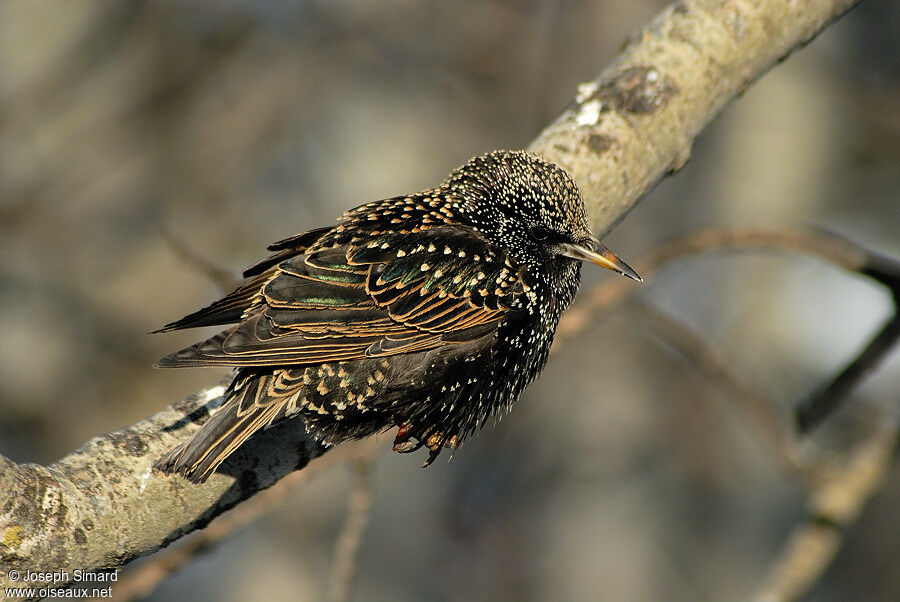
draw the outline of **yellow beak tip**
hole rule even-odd
[[[637,282],[642,283],[643,279],[637,272],[593,237],[587,244],[581,244],[565,243],[558,246],[562,254],[571,258],[590,262],[625,276]]]

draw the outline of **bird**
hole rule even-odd
[[[216,335],[159,359],[157,367],[226,366],[236,370],[220,405],[191,439],[160,457],[154,468],[201,484],[254,433],[290,419],[301,420],[307,432],[326,447],[398,427],[392,449],[405,454],[427,447],[429,454],[423,466],[429,466],[445,448],[452,451],[489,420],[506,412],[544,367],[560,317],[578,291],[582,261],[588,261],[640,282],[642,277],[591,234],[579,188],[564,168],[527,151],[494,151],[469,160],[435,188],[364,204],[344,213],[335,224],[292,236],[268,246],[271,255],[243,271],[244,283],[222,299],[155,332],[206,326],[230,326]]]

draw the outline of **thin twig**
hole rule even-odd
[[[822,230],[776,230],[754,227],[708,227],[665,241],[633,263],[646,282],[658,269],[677,259],[717,249],[794,251],[818,257],[843,269],[869,277],[890,289],[897,307],[900,296],[900,262],[871,251],[842,236]],[[841,373],[831,384],[802,404],[796,411],[795,419],[802,432],[806,432],[833,412],[847,397],[847,393],[888,356],[900,337],[900,312],[895,311],[894,316],[864,350]],[[629,298],[637,290],[625,279],[610,279],[597,286],[562,318],[557,333],[557,339],[563,339],[581,332],[591,323],[598,312],[615,306]]]
[[[795,411],[795,418],[798,430],[802,433],[808,432],[834,412],[847,397],[853,388],[885,360],[900,339],[900,262],[875,255],[870,255],[860,272],[875,279],[888,287],[891,292],[894,308],[893,315],[882,329],[851,363],[823,389],[798,406]]]
[[[679,258],[715,249],[729,249],[742,250],[755,249],[764,250],[793,251],[819,257],[848,271],[861,272],[875,254],[847,238],[835,233],[820,229],[776,229],[761,227],[710,226],[677,236],[658,246],[644,257],[644,261],[653,269]]]
[[[858,383],[886,359],[900,338],[900,314],[895,306],[894,315],[863,351],[833,380],[823,389],[798,406],[794,413],[798,430],[802,433],[808,432],[836,410]]]
[[[723,360],[711,345],[682,324],[645,303],[635,300],[631,304],[641,317],[640,323],[647,326],[655,333],[685,356],[697,370],[704,377],[712,384],[724,391],[751,417],[772,449],[785,466],[802,477],[806,477],[808,468],[799,458],[794,441],[788,431],[781,426],[787,421],[779,418],[774,411],[775,403],[757,391],[738,380],[727,367]]]
[[[662,267],[678,259],[718,249],[733,250],[745,250],[794,251],[816,256],[847,270],[861,273],[867,264],[867,258],[874,256],[869,251],[847,239],[821,230],[777,230],[755,227],[711,226],[671,238],[640,257],[633,264],[646,283]],[[566,313],[559,325],[556,336],[564,338],[579,333],[593,322],[594,314],[618,305],[637,290],[630,281],[619,278],[611,278],[594,287],[588,294],[582,294],[578,303]]]
[[[855,521],[866,502],[877,493],[885,482],[900,440],[897,424],[883,424],[853,452],[846,462],[816,471],[820,478],[809,498],[809,517],[796,527],[786,542],[782,551],[771,565],[763,584],[752,598],[758,602],[787,602],[798,599],[813,587],[838,552],[846,528]]]
[[[348,501],[348,513],[335,545],[330,582],[330,599],[335,602],[344,602],[350,599],[355,581],[358,555],[363,535],[368,522],[372,499],[370,475],[373,457],[360,456],[354,464],[356,479]]]
[[[774,404],[735,379],[705,341],[673,320],[639,302],[634,302],[654,331],[685,354],[709,380],[728,390],[754,418],[780,458],[797,471],[811,487],[808,519],[794,530],[778,558],[772,563],[764,583],[753,598],[761,602],[787,602],[799,598],[817,582],[840,548],[843,532],[858,516],[863,506],[883,485],[897,450],[900,431],[897,424],[886,422],[852,452],[847,460],[839,465],[821,461],[806,466],[797,460],[796,443],[773,413]],[[824,232],[771,231],[754,228],[708,228],[664,243],[635,263],[646,279],[660,267],[678,258],[718,248],[733,249],[785,249],[815,255],[844,269],[870,277],[890,288],[897,307],[900,296],[900,263],[867,250],[842,237]],[[900,318],[895,310],[895,315],[859,356],[826,388],[797,412],[798,423],[809,427],[830,414],[860,380],[886,357],[897,340]],[[616,278],[597,286],[588,296],[588,300],[566,316],[560,326],[561,336],[572,336],[585,328],[599,309],[607,309],[629,298],[633,291]],[[808,413],[807,422],[802,422],[803,411]]]
[[[221,267],[204,257],[185,240],[181,237],[165,228],[161,234],[168,245],[178,258],[182,260],[186,265],[207,278],[217,286],[224,293],[230,292],[239,286],[240,282],[230,271]]]

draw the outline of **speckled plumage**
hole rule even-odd
[[[431,452],[426,465],[445,447],[454,447],[490,418],[507,409],[544,366],[559,318],[578,290],[581,260],[586,258],[639,280],[632,270],[595,241],[588,228],[580,195],[569,175],[557,166],[526,152],[499,151],[471,159],[436,189],[369,203],[348,211],[335,226],[310,231],[269,246],[274,254],[243,272],[249,281],[223,299],[161,330],[236,323],[218,335],[161,359],[159,367],[232,365],[238,369],[222,406],[190,441],[166,454],[155,467],[201,482],[255,431],[294,416],[304,421],[309,432],[328,445],[399,426],[394,450],[408,452],[425,445]]]

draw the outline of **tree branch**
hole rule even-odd
[[[853,523],[866,503],[881,489],[890,474],[898,445],[898,428],[894,419],[884,419],[874,432],[855,448],[846,460],[818,470],[820,477],[808,496],[808,515],[805,521],[796,526],[779,554],[769,568],[766,579],[751,599],[760,602],[787,602],[798,599],[812,588],[838,552],[847,527]]]
[[[207,527],[159,553],[149,562],[123,573],[113,587],[111,602],[125,602],[147,598],[166,577],[180,569],[200,554],[209,550],[244,527],[282,506],[294,492],[324,470],[333,468],[335,464],[369,465],[373,463],[379,450],[383,449],[387,440],[385,436],[377,435],[363,441],[346,444],[333,452],[318,459],[302,470],[294,472],[282,479],[274,486],[254,496],[230,511],[219,516]]]
[[[180,478],[165,478],[151,470],[152,461],[192,435],[221,401],[224,386],[220,383],[131,426],[90,440],[84,446],[48,467],[31,464],[17,464],[0,456],[0,560],[4,569],[0,578],[0,587],[49,586],[43,581],[11,581],[7,576],[13,569],[23,576],[29,571],[68,571],[56,587],[72,580],[74,569],[93,571],[119,567],[140,556],[144,556],[205,525],[215,517],[306,464],[326,449],[307,435],[302,424],[287,423],[255,436],[236,453],[233,461],[201,486]]]
[[[642,195],[664,175],[674,173],[687,163],[694,138],[727,104],[775,64],[811,40],[824,27],[855,5],[859,0],[820,0],[816,2],[797,2],[790,0],[684,0],[672,4],[626,42],[623,50],[596,80],[579,85],[575,102],[537,136],[529,148],[566,168],[575,178],[583,194],[595,234],[603,234],[624,217]]]
[[[855,4],[857,0],[837,0],[800,3],[789,0],[736,1],[732,0],[685,1],[670,6],[629,41],[623,51],[595,81],[580,86],[574,103],[536,138],[529,148],[568,168],[582,188],[595,232],[604,233],[620,220],[655,181],[685,165],[694,136],[733,98],[755,79]],[[205,390],[134,425],[96,438],[50,467],[15,463],[0,456],[0,558],[5,571],[0,576],[0,587],[25,586],[25,581],[9,582],[7,570],[73,571],[119,567],[207,524],[213,518],[300,467],[326,450],[306,436],[302,425],[288,423],[254,437],[207,483],[198,486],[176,477],[165,478],[149,469],[154,458],[193,435],[222,391],[221,385]]]
[[[798,406],[795,411],[795,420],[800,433],[807,433],[836,410],[860,381],[879,366],[889,355],[900,339],[900,262],[890,258],[870,254],[859,272],[873,278],[885,285],[890,290],[894,307],[893,315],[866,348],[833,379],[829,384]]]
[[[355,483],[349,497],[347,518],[336,541],[330,580],[330,599],[335,602],[343,602],[350,600],[356,573],[357,558],[368,519],[372,501],[371,480],[371,466],[375,457],[359,457],[354,466]]]
[[[680,258],[716,249],[743,250],[751,249],[793,251],[816,256],[844,270],[866,276],[889,289],[895,310],[882,329],[856,358],[851,362],[826,386],[801,403],[795,410],[795,421],[800,433],[807,433],[846,401],[848,393],[888,357],[900,337],[900,262],[872,251],[842,236],[822,230],[776,230],[754,227],[718,227],[712,226],[669,239],[633,262],[646,281],[662,266]],[[577,333],[593,320],[593,315],[623,301],[635,290],[624,281],[614,279],[604,281],[587,294],[562,318],[557,333],[557,342],[569,335]]]

